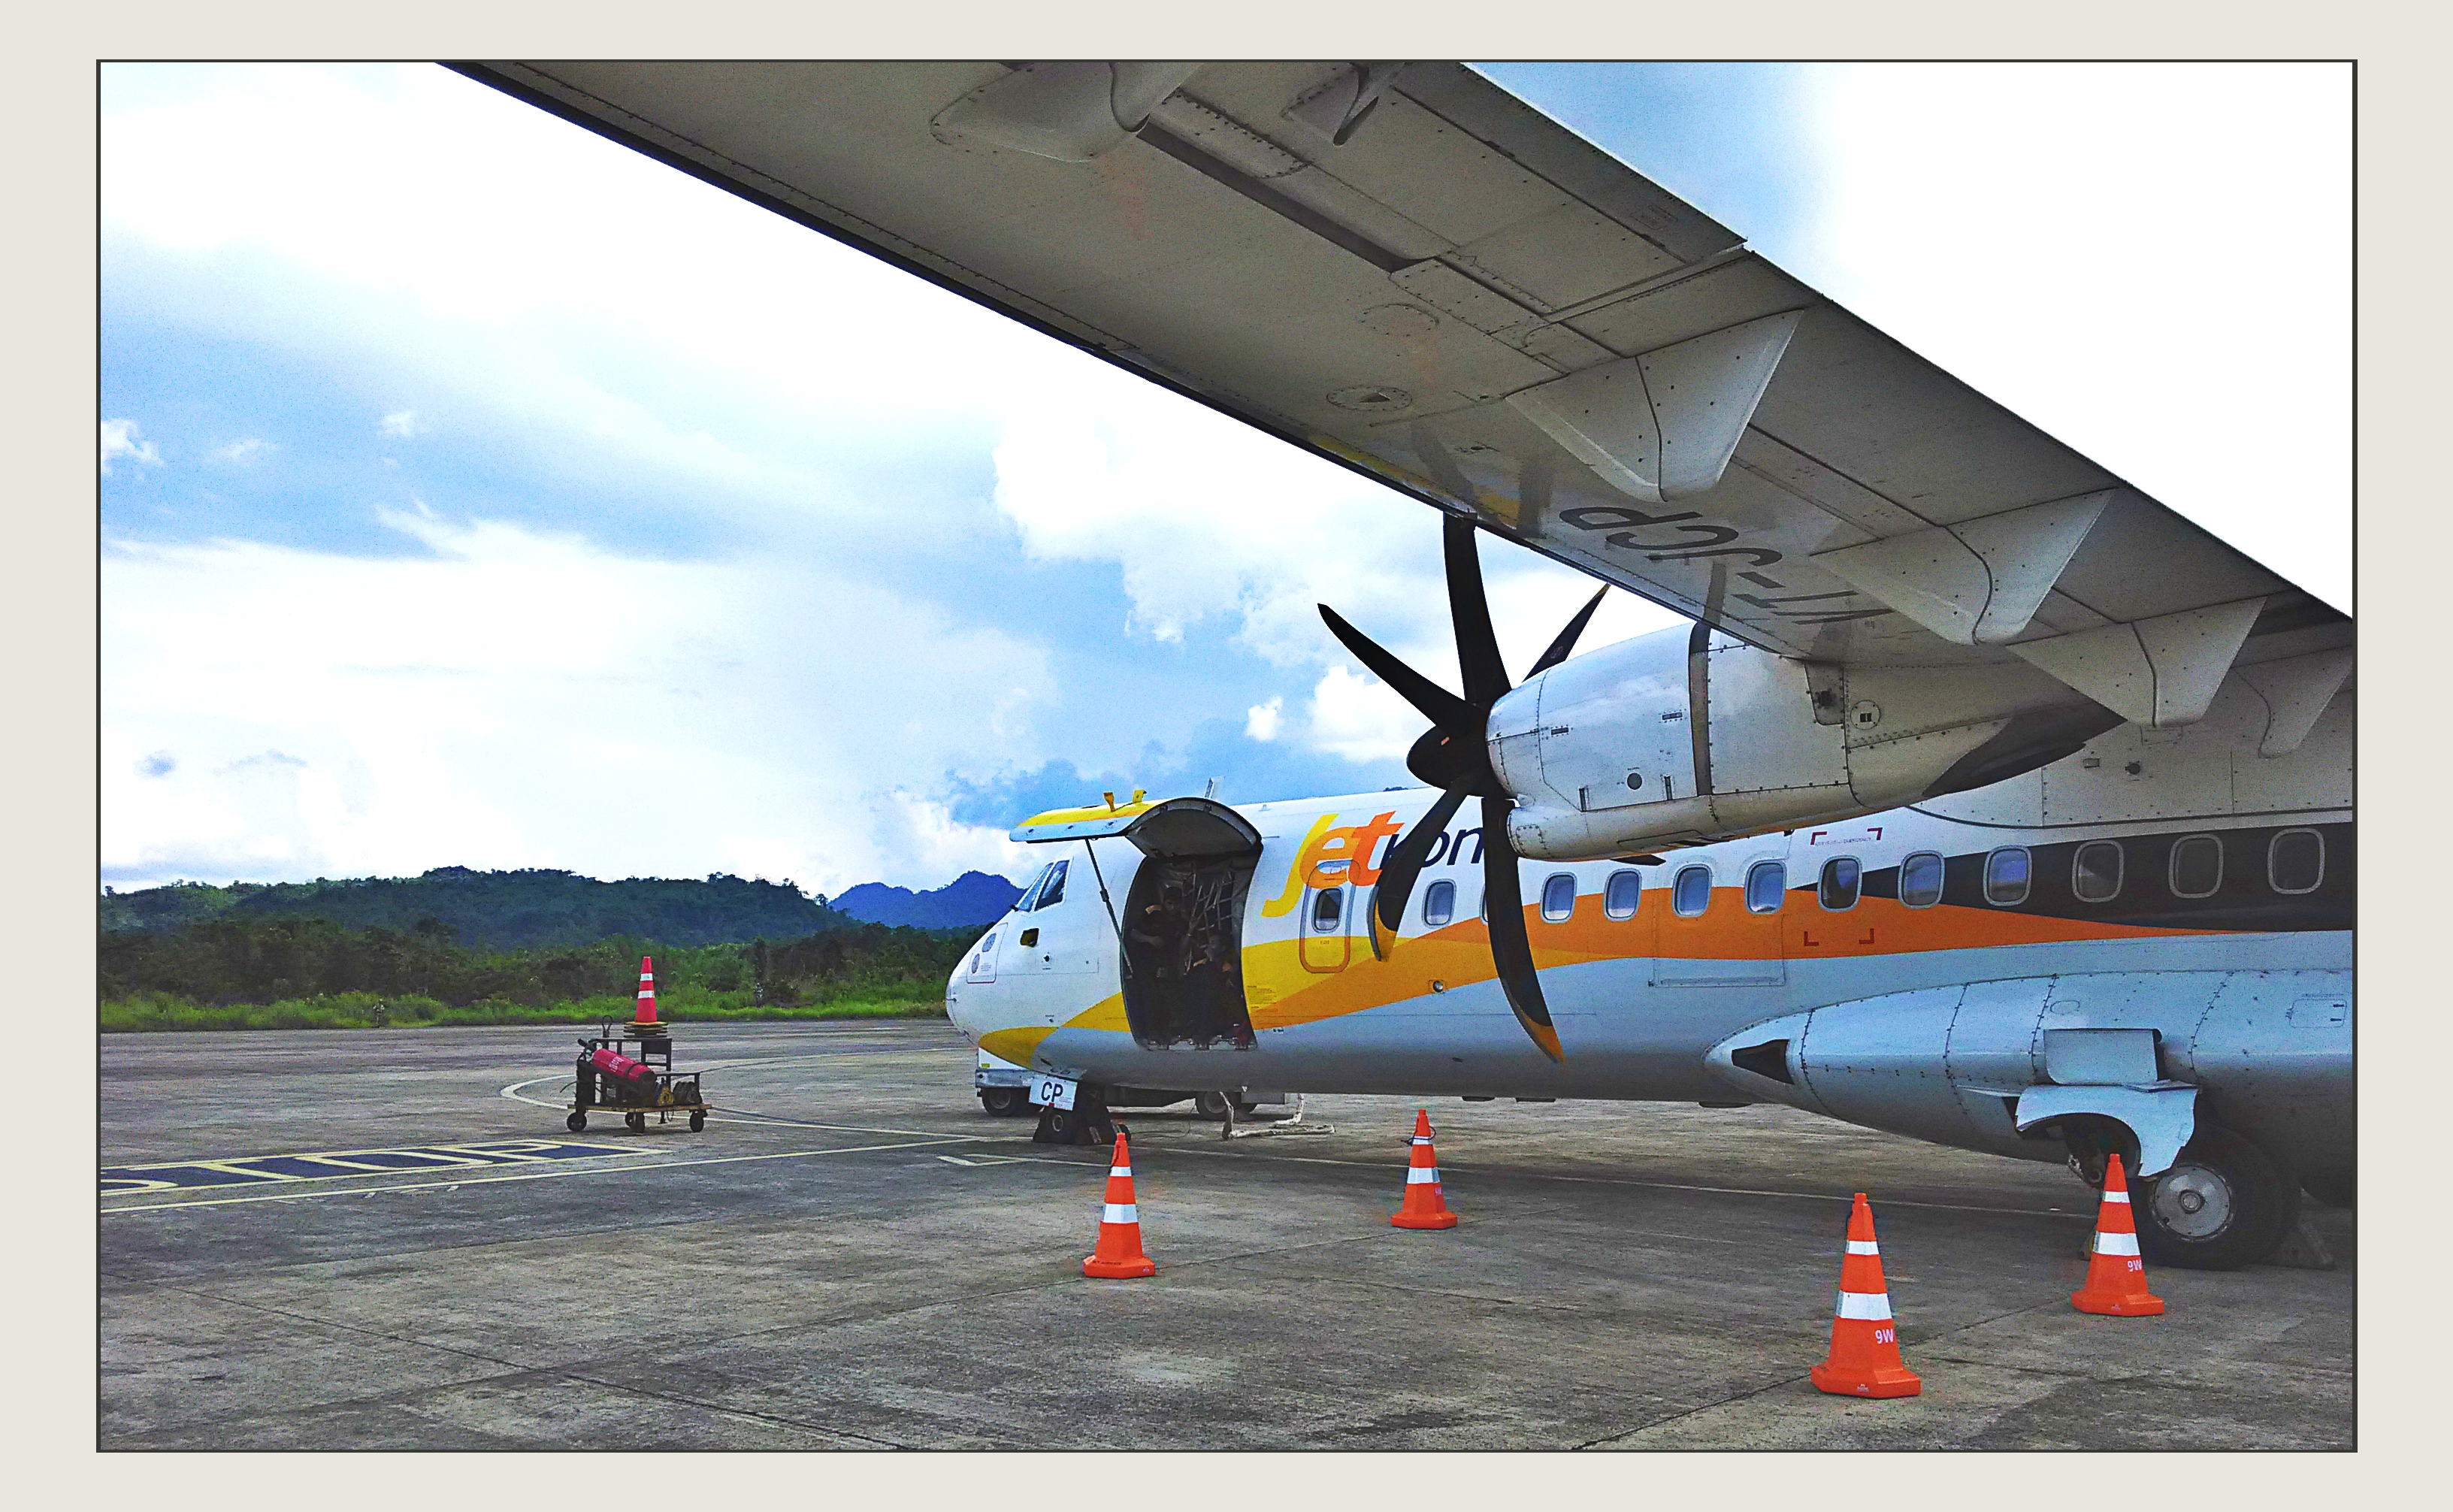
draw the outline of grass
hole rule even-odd
[[[347,993],[252,1005],[203,1005],[169,994],[149,994],[100,1004],[99,1026],[103,1033],[257,1029],[408,1029],[441,1026],[547,1025],[593,1025],[608,1019],[628,1022],[635,1011],[632,999],[608,995],[540,1005],[493,1000],[457,1006],[416,996]],[[861,989],[819,1003],[788,1006],[751,1005],[746,992],[682,991],[659,1000],[663,1016],[677,1023],[743,1022],[796,1022],[850,1019],[944,1019],[942,988],[933,984],[909,984],[892,987]]]

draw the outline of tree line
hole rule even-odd
[[[429,915],[406,927],[351,927],[322,918],[265,917],[229,909],[172,928],[104,930],[100,943],[100,994],[106,1003],[164,994],[198,1005],[265,1004],[358,993],[423,999],[456,1007],[487,1003],[545,1006],[606,998],[615,1005],[633,997],[640,956],[654,956],[660,999],[728,1007],[791,1007],[866,992],[906,990],[916,996],[935,996],[969,944],[969,932],[845,923],[797,938],[691,945],[624,934],[582,945],[503,950],[459,944],[450,925]]]

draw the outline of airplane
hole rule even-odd
[[[1462,688],[1419,674],[1325,605],[1327,630],[1427,722],[1406,763],[1422,788],[1250,805],[1142,795],[1033,816],[1012,832],[1052,858],[948,979],[947,1013],[982,1049],[1039,1072],[1045,1129],[1097,1122],[1105,1088],[1165,1086],[1781,1104],[1957,1147],[2069,1164],[2093,1185],[2121,1155],[2148,1258],[2227,1269],[2266,1258],[2297,1222],[2301,1195],[2353,1201],[2354,647],[2351,619],[1911,352],[1751,250],[1738,235],[1466,67],[1425,63],[491,63],[459,70],[1382,482],[1438,511]],[[1694,623],[1577,653],[1598,593],[1518,679],[1500,653],[1482,586],[1479,536],[1529,547]]]

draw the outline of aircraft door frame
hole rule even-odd
[[[1298,921],[1298,960],[1304,969],[1320,974],[1330,974],[1344,970],[1352,959],[1353,896],[1360,890],[1342,883],[1327,888],[1305,887]],[[1338,895],[1339,916],[1333,928],[1324,929],[1316,926],[1316,910],[1322,896]]]

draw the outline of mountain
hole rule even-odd
[[[1021,895],[1022,889],[1006,878],[973,870],[938,889],[918,892],[876,883],[855,885],[832,900],[832,908],[863,922],[927,928],[982,927],[998,920]]]
[[[791,885],[717,874],[705,880],[634,879],[608,883],[559,870],[476,871],[452,865],[411,878],[324,880],[307,884],[180,884],[101,898],[99,925],[106,933],[168,931],[211,921],[323,920],[347,928],[438,933],[463,946],[499,951],[583,945],[612,938],[634,938],[683,946],[802,938],[846,927],[852,921]]]

